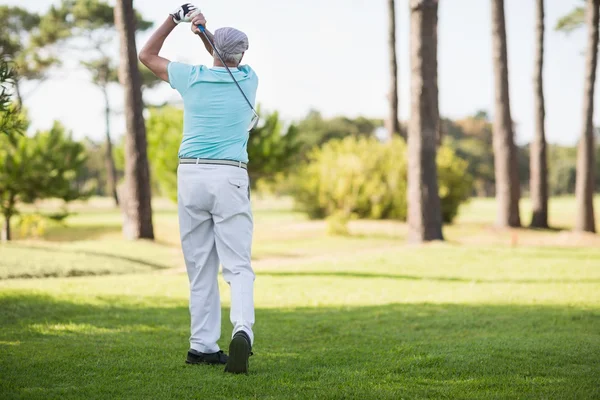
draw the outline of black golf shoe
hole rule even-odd
[[[221,351],[214,353],[203,353],[190,349],[187,354],[186,364],[212,364],[210,365],[226,364],[228,360],[228,356]]]
[[[229,348],[229,357],[225,368],[225,372],[237,374],[244,373],[248,373],[249,362],[249,358],[252,354],[252,350],[250,338],[244,331],[239,331],[234,335]]]

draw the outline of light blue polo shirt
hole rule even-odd
[[[198,158],[228,160],[248,162],[247,146],[249,135],[247,130],[253,115],[252,111],[237,87],[224,67],[217,67],[195,66],[174,62],[168,64],[168,73],[170,85],[181,94],[184,104],[184,126],[183,138],[179,151],[179,158]],[[254,71],[249,66],[245,65],[238,68],[229,68],[251,103],[255,104],[256,93],[258,85],[258,78]]]

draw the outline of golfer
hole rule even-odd
[[[247,35],[233,28],[220,28],[213,35],[207,30],[201,37],[207,50],[213,55],[213,66],[193,65],[169,61],[159,55],[165,39],[180,22],[192,22],[192,32],[200,34],[199,26],[206,27],[206,20],[196,7],[186,3],[173,12],[151,37],[138,57],[157,77],[168,82],[183,97],[184,109],[183,139],[179,150],[178,185],[178,209],[181,241],[190,285],[191,338],[186,362],[192,364],[225,364],[225,372],[246,373],[254,339],[252,328],[255,320],[253,297],[254,273],[251,266],[251,247],[253,231],[253,220],[250,203],[249,189],[247,144],[249,136],[248,127],[253,117],[253,109],[258,83],[257,75],[248,65],[239,65],[249,45]],[[228,356],[221,351],[217,343],[221,334],[221,305],[217,279],[220,263],[223,267],[223,275],[231,290],[230,320],[233,325],[233,333]],[[239,88],[228,73],[226,66],[230,68]],[[220,55],[214,54],[211,41]],[[244,97],[239,89],[243,91],[249,102]]]

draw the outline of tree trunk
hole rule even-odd
[[[582,232],[596,232],[593,202],[595,175],[595,144],[593,120],[594,106],[594,91],[596,75],[599,34],[599,12],[600,0],[587,0],[586,21],[588,28],[588,42],[586,62],[586,74],[584,94],[584,119],[583,130],[578,149],[576,187],[576,194],[577,212],[575,230]]]
[[[10,218],[8,215],[4,215],[4,221],[1,234],[0,236],[0,240],[3,242],[7,242],[11,240],[12,239],[11,235],[10,222]]]
[[[443,240],[441,208],[438,188],[436,158],[438,129],[439,125],[437,74],[437,22],[438,0],[410,0],[411,24],[410,52],[411,62],[411,115],[408,132],[408,212],[409,240],[415,242]]]
[[[106,87],[102,87],[105,103],[106,145],[105,164],[107,175],[107,185],[109,193],[111,194],[117,207],[119,206],[119,201],[117,193],[117,176],[112,147],[112,142],[110,132],[110,106],[108,94]]]
[[[120,197],[124,218],[123,232],[126,238],[131,239],[145,238],[154,239],[152,216],[150,180],[150,174],[147,156],[147,143],[141,89],[141,77],[138,67],[138,62],[135,38],[136,22],[132,0],[117,0],[115,7],[115,24],[119,32],[121,50],[119,76],[125,92],[125,110],[127,130],[125,148],[125,182],[124,189],[125,197]]]
[[[394,134],[402,134],[398,116],[399,110],[398,87],[398,71],[396,49],[396,27],[395,0],[388,0],[388,44],[388,48],[390,59],[390,90],[388,95],[389,103],[389,113],[387,121],[387,129],[390,140]]]
[[[538,228],[548,228],[548,177],[545,130],[545,105],[543,87],[544,36],[544,0],[537,0],[536,45],[536,57],[535,62],[534,85],[535,119],[535,137],[531,145],[530,158],[530,188],[533,212],[531,227]]]
[[[498,227],[520,227],[519,203],[520,193],[518,170],[517,154],[515,145],[510,107],[507,48],[506,37],[504,7],[504,0],[492,0],[492,18],[493,32],[492,36],[493,48],[495,84],[495,117],[493,131],[493,141],[495,165],[496,193],[498,208],[497,223]]]

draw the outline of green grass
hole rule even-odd
[[[95,204],[92,211],[83,206],[67,227],[55,226],[46,233],[46,241],[28,240],[0,246],[0,398],[140,398],[292,399],[296,398],[369,399],[481,398],[588,399],[600,398],[600,242],[598,237],[558,231],[498,230],[489,227],[494,202],[477,200],[466,206],[457,224],[444,230],[449,242],[420,246],[405,245],[406,226],[397,223],[364,221],[351,224],[352,237],[327,237],[323,222],[311,221],[291,211],[287,202],[257,203],[255,249],[256,342],[249,376],[227,376],[217,367],[184,365],[188,336],[187,277],[183,271],[174,209],[168,205],[158,207],[155,221],[159,243],[120,241],[119,214]],[[229,288],[220,280],[224,308],[222,348],[226,350],[231,330],[228,320]],[[562,199],[554,204],[557,221],[572,220],[573,199]],[[13,276],[57,276],[44,279],[5,279]]]

